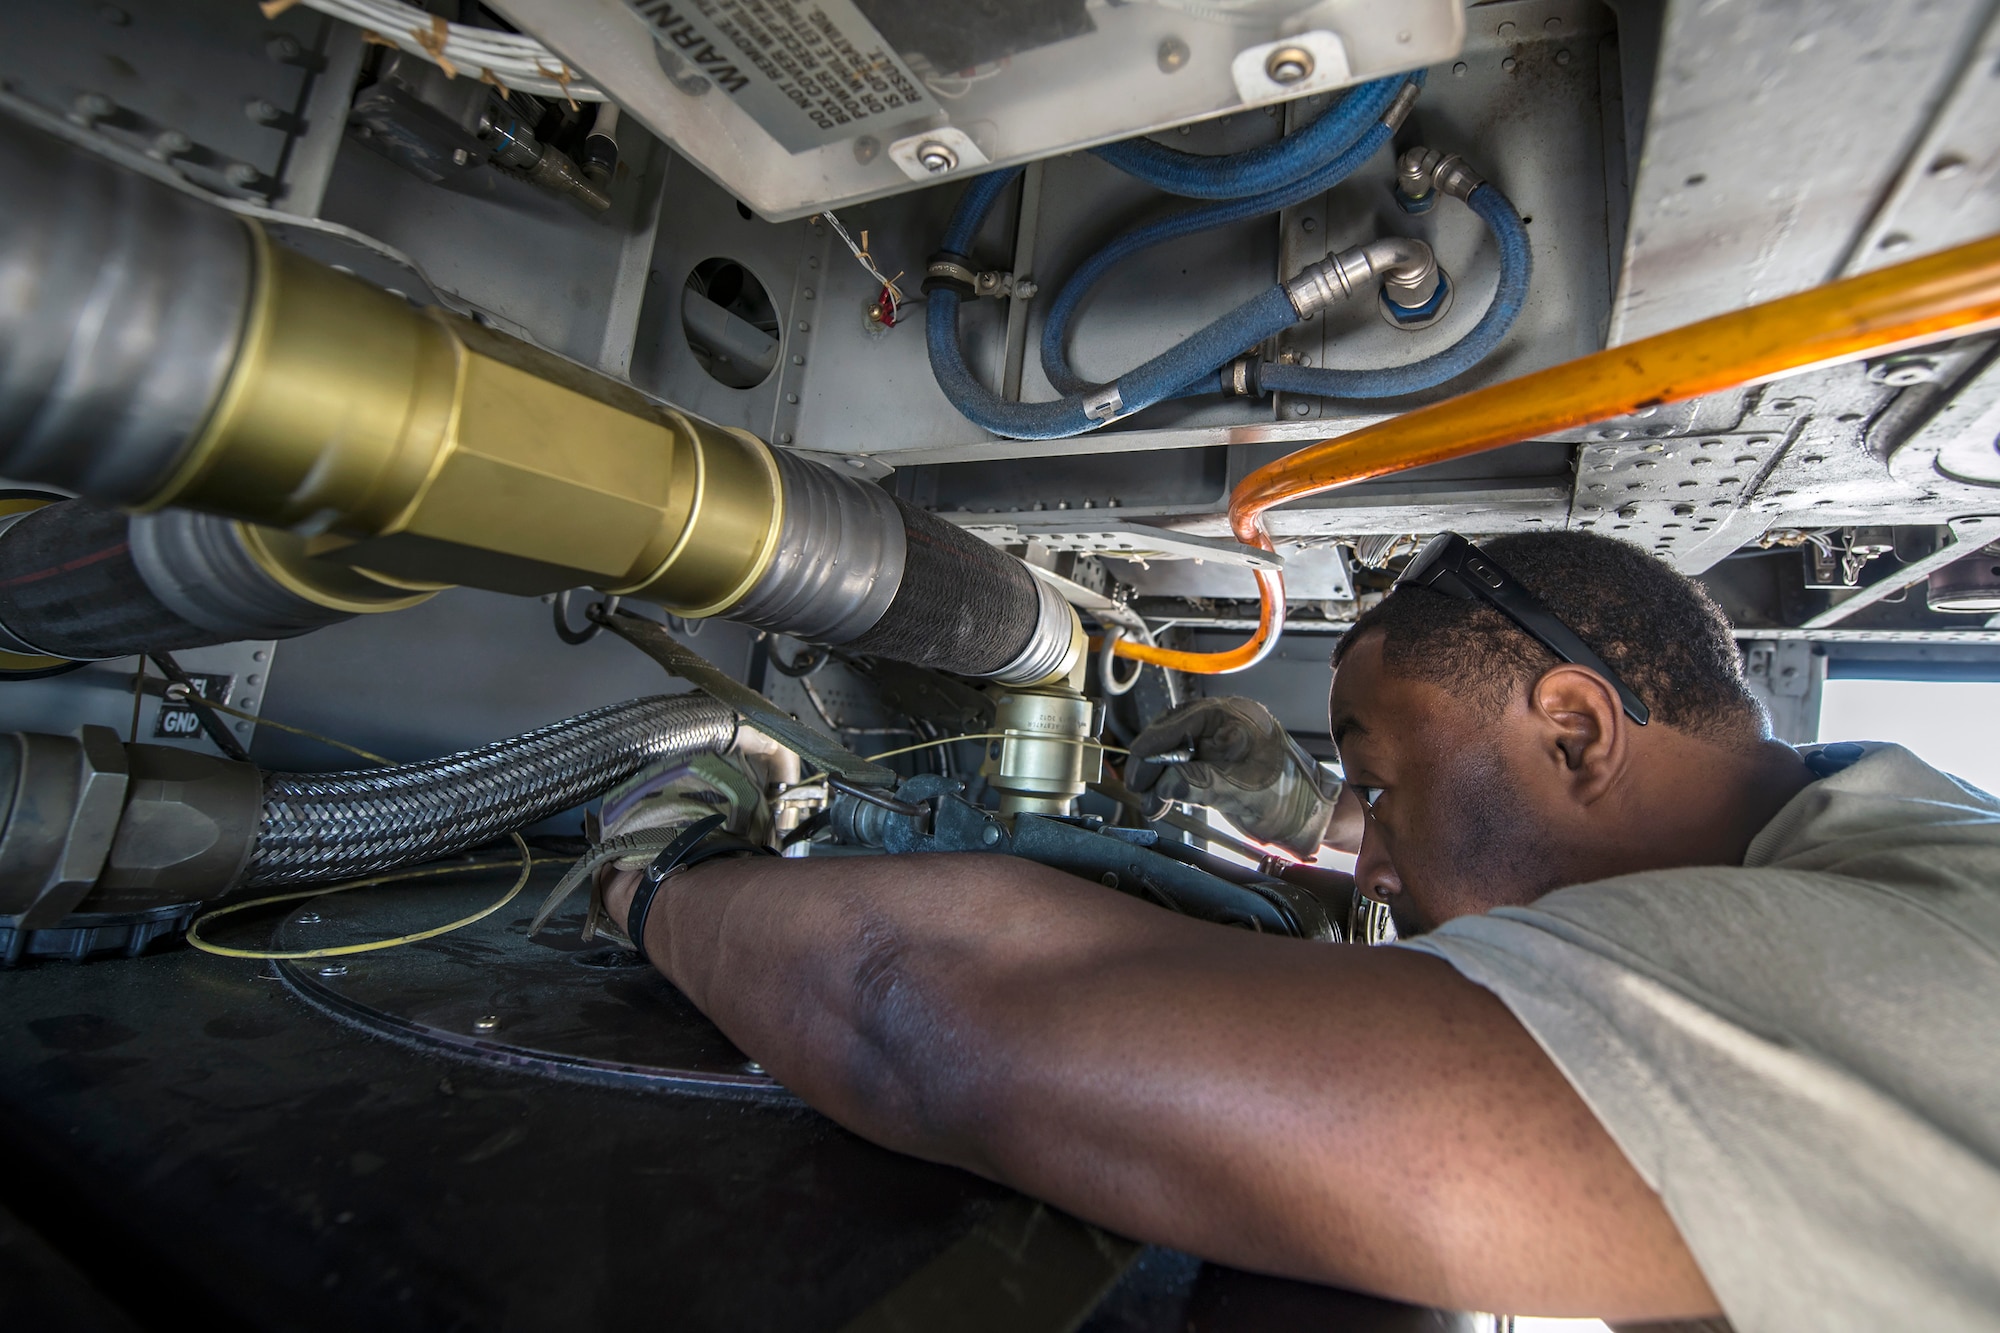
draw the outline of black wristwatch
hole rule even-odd
[[[714,813],[686,826],[654,859],[643,871],[627,913],[626,933],[636,951],[650,963],[644,944],[644,931],[650,909],[660,885],[674,873],[711,860],[734,857],[779,855],[775,849],[759,844],[723,828],[726,816]]]

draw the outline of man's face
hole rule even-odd
[[[1416,934],[1457,916],[1528,902],[1573,880],[1564,868],[1552,803],[1559,794],[1547,790],[1525,706],[1512,706],[1501,712],[1440,685],[1387,672],[1383,666],[1382,634],[1370,633],[1353,645],[1335,675],[1330,720],[1349,786],[1368,806],[1356,874],[1361,890],[1388,903],[1401,936]]]

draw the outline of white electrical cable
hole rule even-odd
[[[295,0],[305,7],[360,27],[375,38],[440,66],[454,75],[497,83],[505,88],[576,102],[604,102],[604,94],[533,37],[448,22],[398,0]],[[275,0],[262,6],[268,16],[289,8],[292,0]]]
[[[867,232],[863,232],[863,241],[858,244],[834,213],[829,210],[820,214],[849,249],[857,261],[879,284],[890,305],[886,322],[893,327],[905,298],[895,280],[884,275],[866,248]]]

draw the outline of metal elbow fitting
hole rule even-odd
[[[1406,150],[1398,159],[1395,195],[1398,203],[1407,213],[1419,213],[1430,210],[1440,193],[1465,200],[1485,182],[1459,155],[1442,153],[1432,148],[1418,146]]]
[[[1333,303],[1358,296],[1376,278],[1382,281],[1380,300],[1385,317],[1400,327],[1421,327],[1410,320],[1436,321],[1450,301],[1450,286],[1427,243],[1413,238],[1385,237],[1338,253],[1305,269],[1285,286],[1299,319],[1308,319]]]

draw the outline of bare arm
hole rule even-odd
[[[1663,1208],[1548,1059],[1500,1003],[1439,960],[1406,951],[1307,944],[1194,922],[1042,866],[994,855],[717,862],[669,881],[648,918],[647,951],[728,1035],[810,1103],[858,1133],[898,1150],[973,1169],[1123,1233],[1242,1266],[1457,1308],[1655,1318],[1714,1313],[1716,1304]]]

